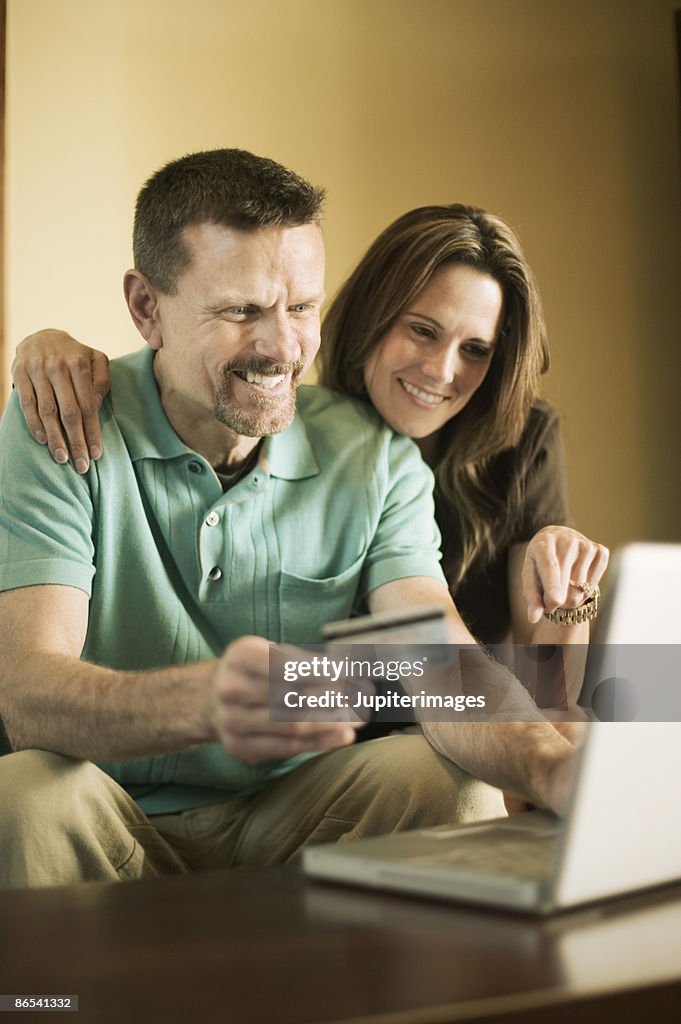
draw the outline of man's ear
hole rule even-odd
[[[129,269],[124,276],[124,293],[131,316],[137,329],[151,347],[157,350],[161,348],[163,344],[159,312],[158,294],[150,280],[137,269]]]

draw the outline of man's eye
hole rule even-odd
[[[310,305],[306,303],[302,303],[300,304],[296,304],[290,307],[289,306],[289,311],[294,313],[301,314],[306,312],[310,309]]]
[[[233,315],[245,315],[250,312],[252,308],[248,306],[239,306],[235,307],[230,307],[226,312]]]

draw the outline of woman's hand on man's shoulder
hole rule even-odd
[[[98,459],[102,453],[102,439],[99,418],[99,410],[104,397],[110,389],[108,358],[104,353],[81,344],[65,332],[47,328],[25,338],[18,347],[11,369],[12,377],[29,430],[37,442],[48,446],[54,460],[59,463],[67,463],[69,455],[78,473],[87,473],[91,459]]]

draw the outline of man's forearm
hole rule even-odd
[[[422,728],[425,736],[436,750],[475,777],[503,790],[513,792],[538,805],[560,813],[565,810],[574,752],[574,748],[549,722],[451,723],[423,723]]]
[[[20,663],[12,666],[5,664],[0,689],[1,714],[13,749],[41,748],[78,758],[97,760],[126,760],[178,751],[215,738],[211,722],[212,680],[216,662],[209,661],[145,672],[123,672],[87,663],[67,655],[38,652],[22,657]]]
[[[417,713],[425,736],[438,751],[477,778],[503,789],[512,791],[539,805],[561,812],[566,795],[563,791],[565,779],[568,775],[574,749],[571,743],[553,727],[515,676],[503,665],[493,660],[478,646],[463,646],[454,662],[433,666],[427,676],[429,689],[443,693],[448,691],[485,697],[485,711],[472,710],[457,721],[427,721],[428,711]]]
[[[446,589],[436,581],[422,578],[393,581],[370,594],[370,610],[378,612],[425,604],[440,604],[445,612],[450,642],[458,647],[458,653],[452,662],[431,666],[423,679],[402,680],[407,693],[424,687],[433,695],[472,694],[485,696],[485,713],[471,711],[466,721],[428,721],[429,711],[415,706],[416,716],[427,739],[438,752],[474,776],[500,788],[518,793],[533,802],[560,812],[565,809],[575,748],[547,720],[517,678],[504,666],[488,657],[464,624]]]

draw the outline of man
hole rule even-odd
[[[269,641],[315,640],[320,624],[366,605],[372,611],[436,602],[446,610],[456,640],[471,641],[453,607],[440,571],[427,472],[412,445],[379,424],[372,412],[317,389],[304,389],[294,418],[297,385],[318,349],[324,266],[320,191],[276,163],[233,149],[186,156],[152,175],[137,199],[133,267],[123,279],[128,308],[148,348],[113,364],[111,397],[103,411],[104,455],[86,475],[55,465],[44,450],[33,446],[14,401],[0,425],[0,711],[14,752],[0,761],[0,886],[42,885],[230,865],[266,864],[292,857],[303,844],[499,813],[501,806],[453,763],[556,809],[564,800],[571,745],[542,720],[505,728],[432,726],[427,737],[407,736],[351,747],[355,727],[343,722],[271,723],[267,699]]]

